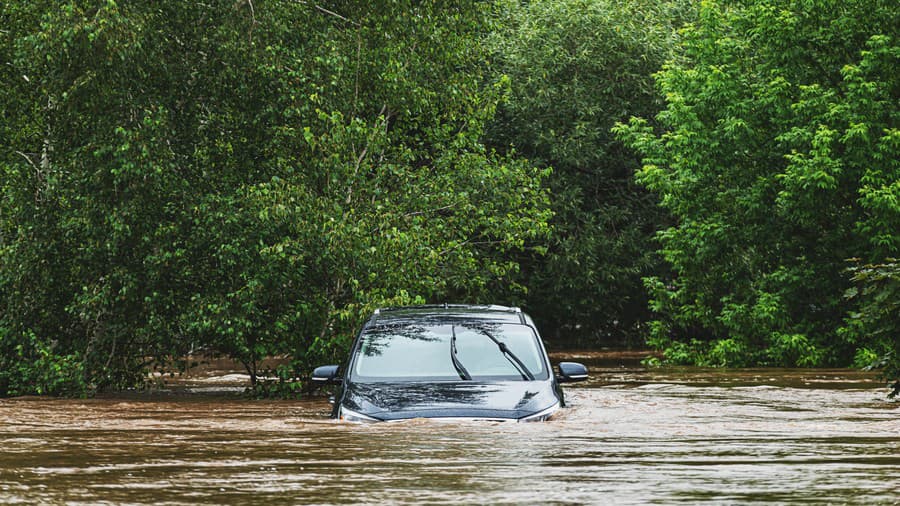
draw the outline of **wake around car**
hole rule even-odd
[[[565,403],[561,383],[587,380],[587,369],[580,363],[563,362],[558,365],[558,374],[553,374],[545,349],[531,318],[517,308],[498,306],[444,305],[407,307],[376,310],[354,341],[345,366],[331,365],[316,368],[311,379],[318,384],[337,384],[332,416],[341,420],[359,422],[391,421],[414,418],[451,418],[532,421],[542,421],[551,418]]]

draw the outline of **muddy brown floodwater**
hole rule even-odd
[[[592,380],[566,389],[570,407],[550,423],[509,423],[413,421],[385,424],[342,424],[330,420],[327,399],[296,401],[251,401],[230,394],[240,377],[215,371],[175,384],[165,391],[87,400],[28,398],[0,400],[0,503],[5,504],[386,504],[519,504],[540,502],[566,504],[778,503],[833,504],[900,504],[900,403],[888,401],[881,383],[870,374],[844,370],[644,370],[629,355],[596,353],[555,354],[553,363],[568,357],[592,366]]]

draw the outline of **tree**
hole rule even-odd
[[[540,185],[542,171],[484,148],[479,139],[501,92],[477,71],[484,58],[479,42],[490,28],[489,13],[473,2],[446,8],[427,2],[350,2],[331,8],[299,2],[70,2],[61,5],[35,2],[13,4],[5,12],[2,52],[12,64],[4,66],[3,111],[6,115],[2,169],[0,292],[3,361],[34,364],[42,349],[71,367],[60,367],[61,374],[76,375],[75,390],[123,387],[142,382],[149,366],[166,366],[193,349],[221,353],[243,362],[254,381],[262,374],[261,359],[276,355],[290,358],[281,379],[295,379],[312,363],[342,352],[362,315],[377,305],[457,297],[476,299],[511,276],[517,267],[508,254],[547,233],[547,197]],[[27,392],[27,381],[10,377],[5,392]]]
[[[647,279],[657,315],[652,342],[674,361],[733,366],[756,364],[812,366],[849,363],[860,343],[842,338],[838,332],[848,315],[859,310],[858,301],[842,297],[851,284],[846,272],[849,257],[868,263],[884,263],[900,249],[900,175],[898,118],[898,11],[891,2],[868,0],[859,2],[766,0],[750,2],[703,3],[698,21],[684,30],[679,49],[684,58],[669,63],[656,79],[667,106],[657,117],[659,130],[639,118],[617,128],[620,137],[645,157],[638,181],[661,196],[662,203],[677,223],[659,234],[663,254],[673,275]]]
[[[489,130],[489,141],[531,159],[536,164],[554,167],[545,184],[552,194],[554,236],[546,255],[530,254],[523,261],[523,284],[530,289],[524,303],[546,328],[545,335],[593,343],[616,344],[637,342],[644,332],[640,327],[649,317],[641,278],[660,269],[652,234],[666,222],[665,213],[657,206],[656,197],[633,182],[640,161],[610,133],[615,123],[632,115],[653,116],[659,109],[662,101],[653,88],[652,76],[671,55],[676,28],[689,14],[687,3],[631,0],[624,3],[601,0],[558,0],[508,5],[503,26],[491,39],[495,56],[494,69],[509,77],[510,93]]]

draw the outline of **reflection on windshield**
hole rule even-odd
[[[506,346],[537,379],[547,379],[548,375],[537,339],[532,329],[525,325],[490,323],[436,324],[397,324],[380,326],[368,329],[362,336],[352,370],[352,378],[357,381],[420,380],[460,380],[460,372],[453,362],[452,345],[452,335],[456,335],[456,350],[458,361],[473,379],[522,380],[522,373],[490,338],[488,333]]]
[[[530,372],[540,369],[541,360],[537,349],[534,345],[534,338],[530,328],[522,326],[506,325],[494,325],[489,329],[482,326],[471,328],[464,328],[457,332],[457,341],[458,357],[460,361],[472,375],[490,376],[502,376],[513,375],[526,376]],[[520,370],[515,364],[513,358],[498,347],[498,342],[504,344],[517,359],[522,361],[525,370]],[[506,331],[500,327],[510,327]]]

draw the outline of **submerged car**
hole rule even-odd
[[[344,366],[330,365],[316,368],[311,379],[318,384],[337,384],[332,416],[345,421],[390,421],[414,418],[452,418],[533,421],[547,420],[565,404],[561,383],[588,379],[587,369],[581,364],[563,361],[554,375],[539,333],[530,317],[519,309],[500,306],[444,305],[407,307],[376,310],[354,341],[348,360]]]

